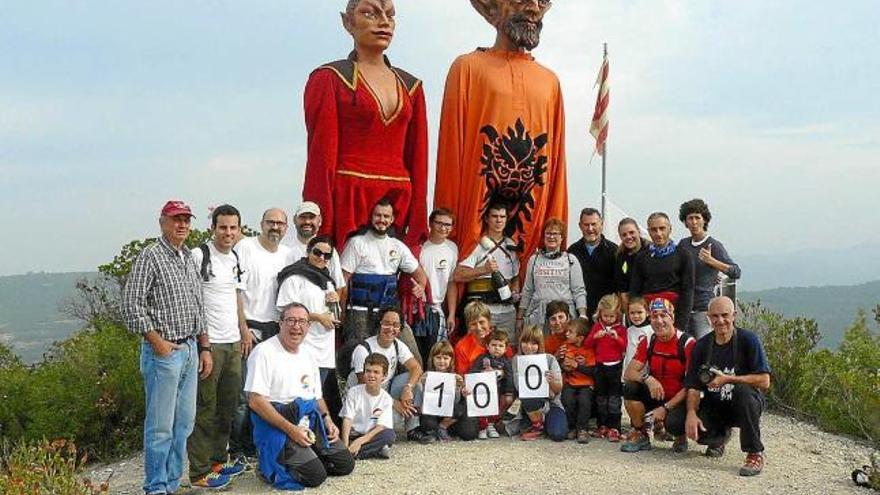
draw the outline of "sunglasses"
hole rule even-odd
[[[325,260],[329,261],[332,257],[332,252],[324,252],[317,248],[313,248],[311,252],[311,254],[312,254],[317,257],[321,257]]]

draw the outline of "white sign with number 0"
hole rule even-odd
[[[426,375],[421,412],[428,415],[443,417],[452,417],[453,413],[456,383],[456,375],[452,373],[427,372]]]
[[[474,373],[465,375],[465,386],[469,393],[467,397],[467,416],[472,417],[497,416],[499,410],[497,381],[495,371]]]
[[[536,355],[522,355],[516,356],[518,393],[520,398],[549,398],[549,388],[546,377],[548,369],[548,362],[547,355],[543,354]]]

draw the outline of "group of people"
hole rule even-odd
[[[308,151],[302,202],[293,214],[290,233],[287,213],[276,207],[263,212],[257,237],[242,236],[240,210],[225,204],[211,211],[211,241],[191,250],[185,246],[194,213],[183,201],[168,201],[160,212],[161,236],[138,255],[123,290],[122,313],[129,330],[143,337],[140,362],[146,396],[144,493],[151,495],[176,493],[187,456],[192,486],[224,488],[257,457],[257,473],[276,488],[318,487],[327,477],[351,474],[358,459],[390,457],[397,430],[416,443],[511,437],[589,442],[592,437],[620,443],[623,452],[638,452],[669,436],[676,452],[687,450],[688,438],[707,445],[706,455],[721,456],[733,425],[741,428],[741,447],[748,455],[740,474],[755,475],[764,467],[759,422],[771,370],[755,333],[735,327],[735,303],[714,293],[720,273],[735,280],[741,272],[720,243],[707,234],[711,213],[702,199],[684,202],[678,216],[692,235],[675,244],[669,215],[656,211],[645,222],[650,240],[642,238],[637,220],[626,218],[618,226],[620,245],[604,237],[602,212],[586,207],[577,218],[582,237],[566,248],[568,209],[562,96],[558,78],[528,53],[537,46],[550,0],[470,0],[496,31],[495,45],[456,58],[447,78],[440,123],[433,211],[428,215],[426,107],[422,82],[384,57],[394,34],[396,12],[392,0],[347,0],[341,19],[355,46],[349,57],[320,66],[309,77],[304,96]],[[471,373],[490,373],[497,385],[497,415],[468,414],[477,388],[466,386]],[[430,414],[423,406],[432,372],[455,381],[450,414]],[[537,365],[547,386],[542,397],[524,391],[518,377]],[[622,438],[621,407],[630,415],[631,431]]]

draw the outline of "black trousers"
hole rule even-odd
[[[700,403],[698,415],[707,431],[700,433],[698,443],[706,445],[716,445],[721,443],[731,427],[740,427],[740,443],[742,451],[748,453],[764,452],[764,446],[761,440],[760,427],[761,414],[766,406],[766,400],[763,393],[753,387],[743,384],[734,384],[732,399],[727,401],[703,399]]]
[[[465,441],[475,440],[478,436],[479,430],[479,423],[478,418],[474,418],[467,416],[465,399],[462,399],[454,405],[453,417],[457,420],[449,429],[449,433]],[[422,414],[420,417],[420,428],[429,433],[435,434],[443,417]]]
[[[561,399],[566,412],[569,426],[579,430],[587,430],[592,411],[592,406],[594,393],[592,386],[586,386],[574,387],[565,383],[562,390]]]
[[[638,382],[626,382],[624,386],[624,399],[628,401],[640,402],[643,404],[646,413],[659,407],[665,402],[651,398],[649,389],[644,383]],[[674,436],[680,436],[685,433],[686,409],[686,401],[682,401],[677,406],[670,409],[664,422],[667,432]]]
[[[354,457],[339,439],[331,443],[326,447],[319,441],[309,447],[302,446],[288,439],[284,449],[279,458],[279,462],[285,466],[289,474],[305,487],[316,487],[321,485],[328,476],[342,476],[350,474],[354,470],[355,464]],[[298,413],[295,403],[288,403],[278,412],[288,421],[296,425]],[[318,435],[318,426],[313,424],[310,428]]]
[[[622,363],[618,363],[613,365],[607,365],[599,363],[596,367],[595,376],[595,386],[594,395],[597,406],[598,421],[597,425],[620,430],[621,425],[622,387],[621,377],[622,369]]]

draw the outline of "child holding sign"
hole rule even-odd
[[[478,422],[476,418],[471,418],[467,416],[466,404],[462,392],[464,384],[462,376],[456,373],[456,385],[454,398],[453,415],[449,417],[440,417],[422,413],[420,417],[420,427],[425,433],[433,435],[440,441],[450,441],[452,434],[466,441],[474,440],[478,433]],[[431,349],[427,361],[428,370],[440,373],[455,373],[454,356],[453,348],[447,340],[435,344]],[[424,375],[416,388],[417,403],[421,405],[426,375]]]
[[[541,327],[530,325],[522,331],[519,342],[519,356],[526,356],[536,355],[546,357],[547,371],[536,381],[527,379],[523,381],[536,389],[543,386],[540,380],[545,380],[549,390],[548,398],[520,398],[521,406],[530,424],[526,431],[521,433],[521,440],[527,441],[539,439],[545,432],[553,441],[563,441],[568,431],[568,425],[565,412],[562,406],[560,394],[563,386],[560,367],[555,356],[544,353],[544,336]],[[513,375],[519,376],[520,372],[518,363],[520,359],[514,359],[513,364]],[[518,379],[514,382],[521,395],[524,394]],[[528,368],[521,370],[526,373]]]
[[[512,404],[514,391],[511,361],[506,355],[508,346],[508,333],[502,329],[498,329],[491,332],[488,337],[487,352],[479,356],[472,364],[470,372],[495,372],[498,384],[500,411],[504,411]],[[479,417],[479,431],[478,438],[482,440],[489,438],[499,438],[499,433],[494,425],[501,419],[497,416]]]
[[[390,447],[396,439],[393,427],[393,401],[389,393],[382,388],[381,384],[388,370],[389,364],[388,359],[380,353],[372,353],[364,360],[363,383],[349,389],[341,413],[343,419],[341,431],[341,440],[356,459],[377,458],[386,459],[390,458]]]
[[[621,323],[621,303],[617,294],[610,294],[602,297],[599,302],[595,323],[583,346],[594,350],[596,360],[595,393],[598,410],[598,430],[595,435],[600,438],[606,438],[611,442],[620,442],[620,433],[622,394],[622,384],[621,379],[622,363],[627,346],[627,330]]]
[[[581,318],[570,321],[567,326],[566,341],[562,362],[563,378],[562,400],[567,416],[568,424],[571,429],[568,434],[568,439],[576,439],[578,443],[585,444],[589,442],[588,425],[592,410],[595,364],[595,357],[593,351],[582,345],[590,330],[587,321]]]

